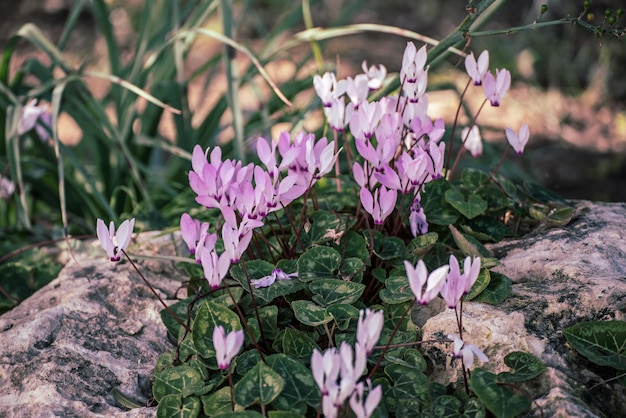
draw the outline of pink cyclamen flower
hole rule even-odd
[[[323,396],[329,395],[329,386],[336,383],[341,368],[340,363],[340,357],[336,348],[329,348],[322,353],[316,349],[313,350],[311,360],[311,368],[313,376]]]
[[[193,219],[191,217],[188,213],[184,213],[181,217],[180,222],[181,235],[185,243],[186,243],[191,254],[195,254],[199,242],[203,236],[207,234],[209,227],[208,223]]]
[[[364,72],[368,79],[368,88],[373,90],[380,88],[387,74],[387,68],[383,65],[379,65],[379,67],[373,66],[368,67],[367,62],[363,60],[362,64],[362,68]]]
[[[454,255],[450,255],[450,269],[447,275],[447,277],[440,291],[442,297],[446,302],[449,309],[455,309],[464,293],[465,285],[463,281],[463,276],[461,275],[458,261]]]
[[[201,253],[201,262],[203,269],[204,275],[208,282],[211,289],[217,289],[228,272],[230,265],[230,259],[229,255],[226,251],[219,256],[214,248],[212,249],[204,249]]]
[[[414,266],[408,261],[404,261],[406,272],[410,287],[417,301],[420,305],[426,305],[433,299],[436,297],[444,283],[448,272],[449,267],[447,264],[436,269],[429,274],[426,266],[423,260],[419,260],[417,264]]]
[[[512,129],[508,127],[505,130],[506,136],[509,143],[515,151],[517,155],[521,155],[529,139],[529,128],[527,124],[523,124],[520,129],[518,134]]]
[[[213,344],[215,349],[218,366],[221,370],[227,370],[230,366],[231,361],[238,353],[242,347],[244,342],[244,334],[243,330],[234,330],[226,334],[224,329],[220,324],[213,329]]]
[[[357,325],[357,342],[362,346],[366,353],[366,356],[370,354],[373,348],[379,340],[384,321],[383,311],[378,311],[374,312],[367,308],[359,312],[359,317]]]
[[[480,132],[478,126],[474,125],[471,128],[467,127],[463,128],[462,132],[463,146],[471,153],[473,157],[481,157],[483,150],[483,146],[481,137]]]
[[[481,362],[487,362],[488,360],[487,356],[475,345],[467,344],[457,336],[453,334],[451,334],[446,337],[454,342],[453,354],[455,358],[462,358],[464,367],[469,370],[473,365],[475,355]]]
[[[496,77],[494,77],[490,71],[486,73],[483,80],[484,84],[483,88],[485,96],[490,102],[492,106],[497,107],[509,89],[511,84],[511,76],[509,71],[505,69],[501,70],[496,70]]]
[[[338,85],[335,74],[334,73],[326,72],[323,76],[315,75],[313,80],[314,88],[319,98],[322,100],[324,107],[330,107],[333,99],[341,96],[345,91],[345,87]]]
[[[8,200],[15,191],[16,185],[15,187],[15,183],[8,178],[1,175],[0,176],[0,198],[5,199],[3,200]]]
[[[367,418],[371,417],[374,411],[382,399],[382,386],[379,385],[372,389],[371,382],[368,378],[367,382],[368,390],[367,398],[364,395],[365,384],[362,382],[358,383],[349,401],[350,407],[356,416],[358,418]]]
[[[295,277],[299,277],[297,272],[291,273],[285,273],[282,269],[276,268],[278,269],[274,269],[270,275],[257,279],[250,280],[250,283],[256,288],[262,288],[271,286],[276,280],[290,280]]]
[[[489,63],[489,54],[487,50],[484,50],[480,55],[477,62],[474,56],[473,52],[466,56],[465,62],[465,66],[467,73],[471,78],[475,86],[480,86],[485,76],[488,71]]]
[[[378,189],[375,190],[373,195],[367,188],[361,188],[360,193],[360,200],[363,206],[363,209],[371,215],[376,225],[382,225],[387,217],[391,214],[395,206],[397,198],[397,191],[388,189],[381,185]]]
[[[423,208],[417,200],[417,205],[414,203],[411,207],[409,218],[409,222],[411,231],[413,236],[416,237],[419,235],[425,235],[428,231],[428,225],[425,213]]]
[[[116,233],[114,224],[111,220],[108,229],[102,219],[97,219],[97,235],[100,243],[107,253],[111,261],[120,261],[122,251],[126,249],[130,242],[134,227],[135,219],[132,219],[123,221],[120,225]]]
[[[28,104],[22,107],[18,125],[18,135],[20,136],[34,128],[35,128],[40,140],[45,141],[50,137],[46,127],[50,128],[52,115],[47,107],[43,105],[37,106],[37,99],[32,99]]]

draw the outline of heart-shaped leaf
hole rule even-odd
[[[174,394],[170,394],[161,399],[158,406],[156,414],[157,418],[194,418],[198,416],[201,410],[201,402],[199,397],[192,397],[182,398],[179,396]]]
[[[514,392],[506,386],[498,383],[496,375],[479,368],[472,371],[470,381],[470,385],[472,390],[484,404],[486,408],[499,418],[513,418],[530,409],[531,401],[528,397],[520,395]]]
[[[618,370],[626,370],[626,321],[589,321],[578,323],[571,327],[564,329],[564,334],[569,344],[577,351],[591,361],[599,365],[612,367]]]
[[[298,277],[300,281],[308,282],[317,279],[334,279],[339,277],[341,262],[341,254],[332,248],[328,247],[313,247],[300,256],[298,260]]]
[[[309,288],[313,294],[312,299],[313,301],[322,306],[329,306],[335,304],[350,304],[358,300],[365,289],[365,285],[359,283],[355,283],[342,280],[330,279],[319,279],[309,283]]]
[[[516,351],[506,355],[504,359],[505,364],[515,371],[513,373],[507,372],[502,372],[497,375],[498,382],[514,383],[532,379],[540,375],[546,370],[546,366],[536,357],[529,353]]]
[[[305,325],[316,326],[332,321],[332,316],[327,313],[326,309],[310,301],[303,300],[300,300],[292,302],[292,306],[296,319]]]
[[[491,271],[490,274],[490,281],[488,286],[477,296],[472,300],[478,302],[482,302],[490,304],[498,304],[504,301],[512,292],[511,280],[503,274]]]
[[[474,218],[484,213],[488,206],[485,200],[477,194],[472,193],[465,197],[462,192],[455,189],[451,189],[445,192],[445,200],[467,218],[470,219]]]
[[[285,383],[283,378],[270,367],[260,362],[250,370],[234,387],[234,398],[236,403],[245,407],[249,406],[256,403],[266,405],[273,401],[282,391]]]

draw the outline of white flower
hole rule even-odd
[[[448,339],[454,341],[454,347],[453,354],[455,358],[462,358],[464,367],[469,369],[473,366],[474,360],[474,356],[478,357],[479,360],[483,362],[487,362],[488,358],[477,346],[469,344],[465,344],[459,337],[453,334],[448,335]]]

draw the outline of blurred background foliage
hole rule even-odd
[[[116,220],[137,216],[139,230],[175,228],[182,213],[196,207],[187,180],[190,153],[195,143],[204,147],[220,144],[228,156],[250,157],[251,146],[259,135],[276,137],[281,130],[324,132],[320,103],[311,91],[313,74],[334,69],[341,78],[359,72],[362,59],[398,72],[407,38],[387,33],[366,32],[308,44],[293,35],[310,27],[335,27],[357,23],[374,23],[409,30],[441,40],[467,16],[466,6],[479,2],[452,0],[319,0],[287,2],[278,0],[30,0],[3,4],[0,75],[0,173],[18,183],[14,196],[0,202],[0,233],[4,254],[33,242],[94,233],[96,219]],[[573,24],[468,39],[467,51],[491,50],[491,67],[510,68],[514,81],[509,113],[484,115],[483,136],[488,139],[486,165],[493,166],[501,154],[504,124],[516,128],[528,120],[532,135],[528,155],[503,169],[508,176],[531,176],[566,197],[626,201],[624,151],[626,142],[625,81],[626,50],[621,39],[601,38]],[[452,121],[464,80],[462,59],[451,55],[431,66],[433,116]],[[480,31],[498,30],[534,23],[544,2],[497,0],[481,18]],[[19,137],[16,126],[22,108],[35,97],[54,115],[58,135],[42,141],[34,130]],[[218,38],[227,33],[243,48],[250,50],[293,106],[287,106],[270,88],[243,49],[225,48]],[[548,1],[548,10],[539,21],[580,16],[584,1]],[[583,18],[606,28],[606,9],[617,10],[622,2],[594,0]],[[181,111],[179,115],[153,103],[157,100]],[[19,299],[29,292],[17,289],[11,293]]]

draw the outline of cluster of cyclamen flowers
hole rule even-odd
[[[220,210],[222,215],[221,234],[224,250],[221,254],[217,251],[218,231],[212,232],[209,224],[183,214],[180,221],[181,235],[197,262],[201,264],[210,288],[219,288],[231,265],[240,261],[251,242],[254,229],[262,227],[267,216],[306,195],[311,187],[335,165],[340,151],[336,136],[348,127],[361,160],[353,162],[349,146],[346,150],[363,209],[372,217],[375,225],[381,226],[397,206],[398,195],[411,198],[409,225],[413,236],[427,232],[428,226],[419,198],[425,184],[444,175],[445,127],[442,119],[432,120],[428,115],[426,48],[418,49],[410,41],[405,51],[400,73],[402,95],[386,96],[377,101],[368,101],[370,91],[381,87],[386,76],[386,67],[363,67],[364,74],[338,81],[333,73],[314,77],[314,88],[322,100],[328,122],[335,133],[335,142],[301,133],[292,138],[285,131],[275,142],[260,138],[256,145],[257,154],[263,166],[222,159],[221,149],[217,147],[203,151],[200,146],[194,147],[189,182],[199,205]],[[322,393],[321,409],[326,417],[336,417],[347,400],[354,414],[360,418],[370,417],[383,396],[381,386],[373,388],[370,380],[363,379],[367,366],[367,360],[379,338],[383,323],[383,313],[366,310],[360,312],[354,348],[344,342],[339,348],[330,347],[322,353],[314,349],[311,360],[312,374]],[[422,259],[415,265],[405,260],[405,268],[410,287],[418,303],[424,305],[440,295],[450,309],[457,309],[478,278],[481,266],[480,258],[465,257],[462,270],[458,259],[451,254],[449,263],[429,273]],[[510,86],[510,73],[506,70],[496,70],[496,76],[488,71],[489,57],[485,50],[476,61],[472,53],[465,60],[466,69],[474,85],[483,87],[485,98],[493,107],[499,105]],[[112,261],[119,261],[131,238],[135,219],[123,221],[116,234],[113,222],[108,227],[98,218],[97,227],[98,238]],[[219,326],[212,332],[219,369],[228,370],[233,357],[240,351],[244,341],[242,330],[227,333]],[[464,368],[471,368],[475,357],[486,362],[486,355],[474,345],[466,344],[457,335],[448,335],[454,343],[453,355],[462,359]],[[478,127],[473,124],[463,129],[463,146],[477,157],[483,150]],[[521,155],[529,137],[528,125],[524,124],[518,132],[506,127],[506,137],[516,153]],[[270,275],[250,282],[257,288],[270,286],[277,280],[288,280],[298,276],[275,269]],[[344,94],[350,100],[346,106]]]
[[[347,127],[354,138],[357,151],[364,160],[362,164],[355,161],[352,166],[353,177],[360,188],[360,200],[364,210],[371,215],[376,225],[382,225],[395,208],[399,193],[413,198],[409,218],[410,229],[414,236],[427,232],[428,226],[420,202],[420,192],[426,183],[443,175],[444,167],[445,144],[441,140],[446,130],[442,117],[434,121],[428,116],[428,96],[426,92],[428,72],[426,46],[418,50],[411,41],[405,49],[400,75],[402,96],[386,96],[377,101],[368,101],[369,91],[381,87],[387,72],[384,66],[368,68],[365,61],[362,67],[365,73],[339,81],[332,72],[314,78],[314,87],[323,104],[327,121],[335,133],[342,133]],[[476,86],[484,85],[484,98],[497,107],[510,87],[511,79],[508,69],[496,70],[496,76],[488,71],[489,61],[488,51],[484,51],[476,62],[473,53],[467,56],[465,62],[467,71]],[[462,129],[463,146],[476,158],[482,154],[482,140],[477,126],[473,125]],[[517,154],[521,154],[529,136],[528,126],[524,123],[518,135],[512,128],[506,128],[507,139]],[[344,95],[348,97],[349,103],[345,103]]]
[[[262,137],[257,141],[257,153],[265,168],[251,163],[245,166],[234,160],[222,160],[220,147],[215,147],[209,154],[210,148],[203,152],[199,145],[194,148],[192,156],[192,170],[189,174],[190,187],[197,194],[196,201],[204,207],[220,209],[224,221],[220,229],[225,251],[219,255],[216,250],[217,234],[209,232],[210,224],[192,218],[187,214],[183,214],[180,222],[181,234],[190,251],[203,267],[204,274],[212,289],[218,288],[232,263],[238,263],[250,243],[254,229],[264,225],[263,221],[270,213],[282,209],[294,200],[302,196],[317,180],[330,171],[337,157],[334,144],[323,138],[316,141],[314,135],[301,133],[292,139],[287,132],[280,134],[279,141],[270,143]],[[252,283],[258,287],[270,285],[274,280],[293,277],[276,270],[274,275]]]
[[[369,379],[362,381],[362,377],[366,370],[368,356],[378,341],[382,330],[384,319],[382,310],[376,312],[366,309],[360,311],[357,326],[356,342],[354,349],[344,341],[339,348],[330,347],[322,353],[316,349],[312,350],[311,367],[314,378],[322,394],[322,412],[326,418],[336,418],[347,399],[350,407],[357,418],[366,418],[370,417],[382,398],[382,386],[373,388]],[[366,386],[368,394],[364,396]]]

